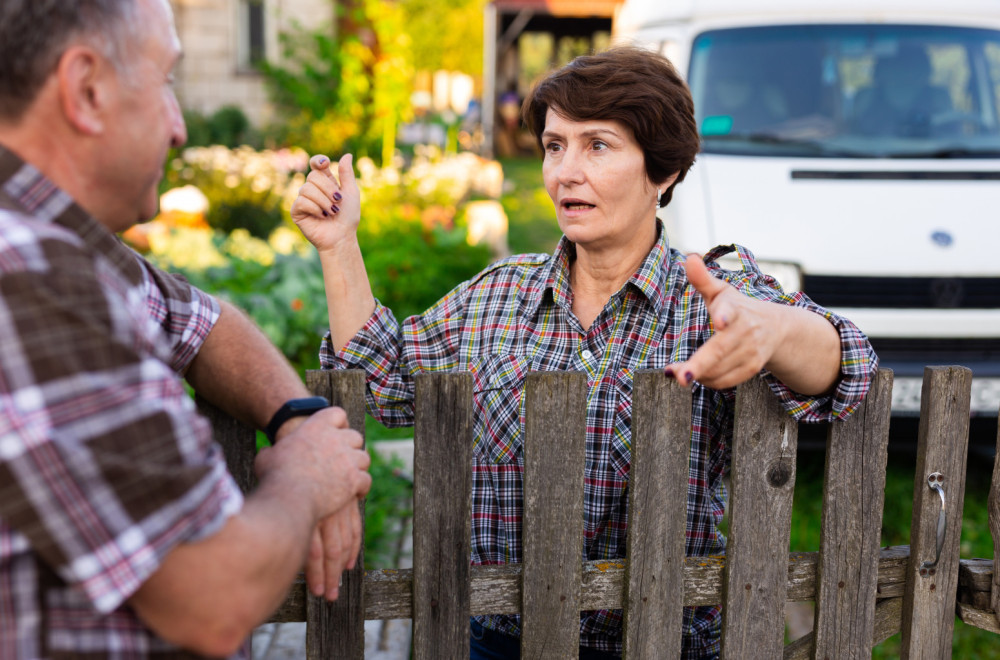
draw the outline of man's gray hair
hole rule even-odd
[[[128,43],[142,33],[139,23],[138,0],[0,0],[0,119],[14,121],[21,117],[57,65],[59,59],[75,38],[88,42],[111,60],[118,72],[127,75],[129,62]]]

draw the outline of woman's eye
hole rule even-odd
[[[607,144],[602,141],[595,141],[593,144],[592,148],[597,151],[599,151],[607,149]]]
[[[555,142],[551,142],[545,145],[545,151],[551,152],[555,152],[561,150],[561,145]]]

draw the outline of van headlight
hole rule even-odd
[[[802,275],[801,270],[796,264],[784,262],[761,261],[757,263],[762,271],[776,279],[785,292],[794,292],[801,291],[802,287]]]
[[[802,276],[801,269],[797,264],[786,262],[763,260],[758,260],[758,265],[761,271],[777,280],[783,291],[788,292],[794,292],[801,291],[802,285]],[[729,270],[738,271],[743,270],[742,265],[736,257],[724,256],[717,261],[722,268]]]

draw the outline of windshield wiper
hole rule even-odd
[[[773,145],[807,150],[811,153],[827,156],[836,156],[858,158],[872,158],[874,154],[832,147],[826,143],[816,140],[783,137],[772,133],[730,133],[730,134],[702,136],[703,141],[744,142],[744,143]]]

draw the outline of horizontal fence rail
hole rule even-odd
[[[622,608],[626,658],[676,657],[681,650],[683,606],[723,605],[723,653],[725,657],[869,658],[872,646],[902,631],[904,657],[949,657],[955,612],[968,624],[999,633],[996,548],[993,560],[958,560],[972,374],[963,367],[927,367],[924,378],[910,546],[880,547],[893,373],[881,369],[868,396],[851,418],[831,424],[827,442],[820,551],[789,554],[789,530],[795,475],[797,424],[783,412],[763,378],[738,387],[732,454],[729,541],[726,556],[684,557],[685,515],[678,515],[676,503],[686,502],[692,394],[655,370],[635,373],[629,502],[628,556],[619,560],[581,562],[586,380],[580,372],[531,373],[525,383],[523,565],[470,566],[472,382],[466,373],[420,375],[416,380],[414,445],[414,569],[360,569],[345,574],[340,599],[332,604],[309,595],[300,577],[271,621],[306,621],[308,658],[364,658],[364,620],[413,618],[413,658],[468,658],[470,614],[522,614],[524,657],[577,657],[580,611]],[[201,411],[210,417],[236,480],[246,491],[253,487],[254,432],[199,400]],[[309,372],[308,387],[346,410],[353,427],[363,430],[365,381],[361,372]],[[814,631],[784,645],[784,604],[799,601],[815,602]],[[1000,460],[995,465],[989,508],[994,545],[1000,537]]]

